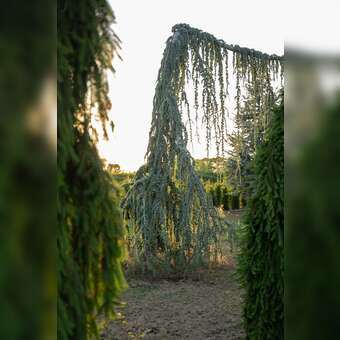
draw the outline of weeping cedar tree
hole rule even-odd
[[[208,33],[183,24],[173,26],[173,34],[167,41],[160,68],[153,103],[152,121],[145,164],[137,171],[133,184],[123,202],[123,206],[133,224],[142,261],[147,270],[158,264],[166,264],[171,269],[187,268],[192,265],[199,265],[207,262],[216,246],[220,229],[215,210],[194,169],[194,161],[187,149],[187,143],[193,139],[194,125],[198,137],[198,120],[205,128],[207,153],[213,140],[218,154],[224,155],[227,126],[226,100],[228,96],[229,81],[233,75],[236,83],[235,90],[236,114],[241,114],[241,98],[247,86],[258,89],[253,97],[254,102],[260,98],[262,119],[258,122],[265,124],[274,99],[273,80],[278,79],[282,72],[281,57],[266,54],[246,48],[227,44]],[[228,70],[232,66],[233,74]],[[232,63],[229,58],[232,53]],[[192,99],[190,95],[193,88]]]
[[[122,220],[115,191],[109,176],[105,171],[96,149],[96,131],[91,123],[92,115],[100,118],[105,136],[108,119],[107,112],[110,107],[108,95],[107,70],[112,68],[111,62],[119,47],[119,40],[113,32],[111,27],[114,22],[114,15],[106,0],[73,2],[64,0],[58,2],[58,232],[57,236],[58,258],[58,339],[89,339],[98,335],[95,319],[97,313],[113,311],[113,306],[118,295],[124,284],[120,261],[122,255],[121,242],[123,235]]]
[[[244,319],[247,339],[261,340],[266,339],[283,339],[283,293],[284,289],[283,282],[284,216],[283,204],[284,186],[284,133],[283,129],[284,115],[283,97],[281,103],[274,108],[271,122],[264,142],[258,149],[255,157],[254,166],[255,180],[253,184],[252,193],[248,203],[248,212],[245,219],[245,226],[242,233],[238,272],[241,283],[245,290],[244,307]]]

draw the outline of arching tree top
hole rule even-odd
[[[198,124],[199,120],[206,131],[206,144],[208,153],[213,140],[218,155],[224,153],[227,130],[227,117],[230,113],[238,116],[242,107],[241,99],[245,97],[252,106],[251,111],[258,116],[258,125],[253,127],[258,130],[264,130],[268,124],[269,114],[275,98],[275,85],[283,81],[283,58],[274,54],[270,55],[256,50],[226,43],[222,40],[216,38],[211,34],[184,24],[178,24],[172,27],[173,34],[167,40],[159,73],[154,101],[153,117],[158,114],[156,108],[160,105],[158,101],[172,93],[182,119],[186,117],[187,121],[185,132],[192,142],[193,122],[196,123],[196,135],[199,135]],[[228,100],[233,103],[236,107],[227,107]],[[233,98],[229,95],[233,93]]]
[[[187,24],[181,23],[182,24],[177,24],[172,27],[172,32],[174,33],[178,32],[180,34],[187,34],[197,38],[200,40],[205,40],[209,41],[214,42],[219,45],[222,49],[226,49],[232,52],[236,52],[242,54],[251,56],[252,58],[256,58],[264,60],[276,61],[283,62],[283,56],[279,56],[275,54],[270,55],[266,53],[245,47],[241,47],[238,45],[227,44],[224,40],[215,38],[212,34],[208,33],[196,28],[194,28]]]

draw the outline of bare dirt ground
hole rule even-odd
[[[102,340],[129,340],[133,339],[158,340],[186,339],[193,340],[232,340],[241,339],[245,336],[242,329],[241,312],[241,303],[240,290],[233,276],[234,266],[230,263],[211,270],[200,271],[196,276],[185,280],[175,281],[159,280],[161,281],[130,280],[128,289],[123,296],[124,305],[118,308],[117,319],[108,322],[102,334]]]

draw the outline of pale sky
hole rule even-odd
[[[110,116],[115,124],[115,129],[108,142],[101,141],[98,146],[101,157],[107,159],[108,163],[119,163],[122,169],[129,171],[137,170],[143,163],[148,141],[148,135],[151,121],[152,105],[157,75],[166,41],[171,34],[171,27],[178,23],[186,23],[193,27],[201,29],[228,43],[256,49],[270,54],[274,53],[280,55],[284,54],[284,27],[286,23],[284,16],[277,15],[282,6],[282,2],[270,0],[266,1],[188,0],[138,0],[110,0],[117,19],[114,29],[122,41],[122,62],[114,61],[116,72],[115,76],[110,76],[110,95],[112,102]],[[204,146],[200,149],[195,148],[194,157],[200,158],[205,157]]]

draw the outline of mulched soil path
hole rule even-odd
[[[173,281],[168,280],[150,281],[131,279],[129,283],[129,288],[123,296],[124,305],[117,309],[117,319],[108,321],[102,335],[102,340],[129,340],[133,339],[158,340],[186,339],[195,340],[229,340],[244,339],[244,334],[242,329],[241,310],[241,293],[233,275],[234,269],[232,265],[225,265],[214,269],[200,272],[194,277],[185,280]]]

